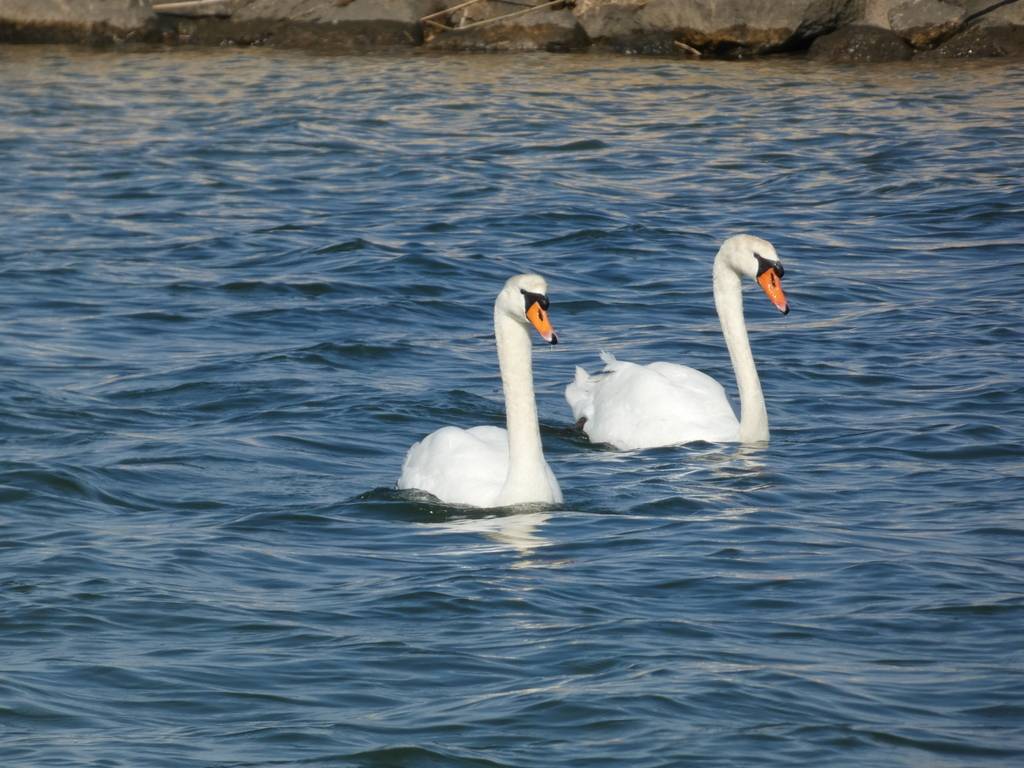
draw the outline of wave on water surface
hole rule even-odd
[[[0,512],[1,762],[6,765],[323,766],[1013,765],[1024,758],[1021,677],[1024,579],[1020,559],[1024,414],[1020,289],[1024,179],[1024,68],[1003,63],[828,68],[794,60],[718,63],[588,56],[328,57],[266,50],[123,53],[0,47],[4,237],[0,245]],[[711,263],[720,240],[742,230],[769,238],[783,257],[792,312],[784,319],[749,285],[744,307],[773,430],[766,446],[695,444],[628,453],[589,443],[574,427],[562,393],[577,364],[596,371],[601,349],[633,362],[685,362],[717,378],[736,403],[734,378],[711,297]],[[565,504],[521,510],[470,510],[394,489],[407,447],[441,425],[503,424],[492,324],[493,297],[509,274],[530,270],[546,276],[559,346],[533,348],[544,452],[563,489]]]

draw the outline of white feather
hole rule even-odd
[[[619,360],[609,353],[601,353],[605,366],[603,373],[591,377],[578,367],[575,381],[566,388],[566,398],[576,420],[586,418],[584,429],[591,441],[610,444],[622,450],[629,450],[696,441],[725,442],[738,440],[739,424],[720,384],[702,372],[686,366],[663,362],[643,366]]]
[[[658,447],[701,440],[711,442],[763,442],[769,439],[767,413],[743,318],[741,276],[756,278],[763,260],[779,263],[774,248],[767,241],[747,235],[738,235],[725,240],[716,257],[713,272],[715,303],[736,375],[741,405],[741,417],[738,421],[721,384],[705,374],[687,366],[664,362],[641,365],[620,361],[607,352],[600,354],[605,365],[604,372],[593,376],[577,367],[573,382],[566,387],[565,395],[576,421],[585,420],[582,427],[593,442],[610,444],[624,450]],[[788,305],[783,303],[779,308],[788,313]],[[779,284],[779,297],[784,301]]]
[[[482,508],[533,503],[561,503],[562,497],[559,485],[543,455],[532,380],[531,345],[524,293],[546,294],[546,283],[538,275],[519,275],[508,280],[495,302],[495,336],[506,402],[507,430],[494,426],[479,426],[468,429],[445,426],[428,435],[408,450],[397,485],[398,489],[420,489],[447,503],[469,505]],[[549,327],[544,331],[554,338],[553,330]]]

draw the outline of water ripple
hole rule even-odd
[[[0,200],[8,214],[0,254],[4,332],[0,336],[0,588],[2,763],[11,765],[330,766],[1010,765],[1023,757],[1021,669],[1024,403],[1019,347],[1024,201],[1022,67],[998,62],[826,69],[795,60],[702,63],[590,56],[330,57],[265,50],[96,52],[32,46],[1,49]],[[783,319],[748,289],[746,313],[772,420],[770,446],[695,445],[622,454],[590,443],[572,426],[561,392],[577,364],[595,370],[602,348],[632,361],[686,361],[736,389],[710,296],[710,265],[718,240],[740,229],[767,235],[785,258],[793,313]],[[557,509],[471,511],[393,489],[406,447],[440,424],[501,424],[503,411],[491,330],[493,293],[510,272],[545,273],[562,344],[533,354],[543,440],[567,501]]]

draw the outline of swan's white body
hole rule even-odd
[[[542,296],[547,293],[545,281],[538,275],[521,275],[509,279],[496,301],[494,312],[495,334],[506,405],[506,429],[492,426],[481,426],[465,429],[450,426],[442,427],[412,446],[407,453],[397,485],[398,489],[416,489],[428,492],[444,502],[486,508],[532,503],[561,503],[562,496],[558,482],[544,459],[533,387],[529,321],[524,310],[524,296]],[[546,324],[547,331],[537,326],[546,340],[556,344],[557,340],[542,311],[539,318]]]
[[[566,396],[576,420],[585,419],[584,429],[592,442],[609,444],[623,450],[629,450],[670,445],[701,440],[712,442],[738,441],[739,425],[721,384],[702,372],[686,366],[664,362],[642,365],[618,360],[609,353],[601,353],[605,368],[602,374],[592,376],[577,367],[575,381],[566,388]]]
[[[558,481],[545,461],[537,466],[537,477],[526,487],[502,496],[509,474],[509,443],[507,430],[496,426],[479,426],[468,429],[445,425],[409,448],[398,483],[398,488],[425,490],[446,503],[486,508],[533,502],[546,503],[561,503],[562,497]]]
[[[711,442],[763,442],[769,439],[767,412],[758,374],[755,366],[743,316],[741,276],[756,277],[780,311],[789,312],[781,287],[781,266],[772,244],[755,236],[741,235],[727,239],[716,256],[713,272],[715,304],[736,375],[741,405],[741,418],[737,419],[721,384],[705,374],[687,366],[664,362],[641,365],[619,361],[609,354],[601,354],[606,366],[603,373],[593,376],[577,366],[575,380],[566,389],[567,400],[577,421],[584,420],[582,427],[591,440],[628,450],[665,446],[701,440]],[[777,277],[763,274],[778,265]]]

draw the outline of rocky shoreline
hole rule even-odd
[[[570,51],[595,50],[730,59],[796,52],[826,62],[865,62],[939,58],[1024,57],[1024,0],[95,0],[0,0],[0,43],[66,43],[96,45],[132,44],[296,47],[337,51],[371,51],[398,47],[453,51]]]

